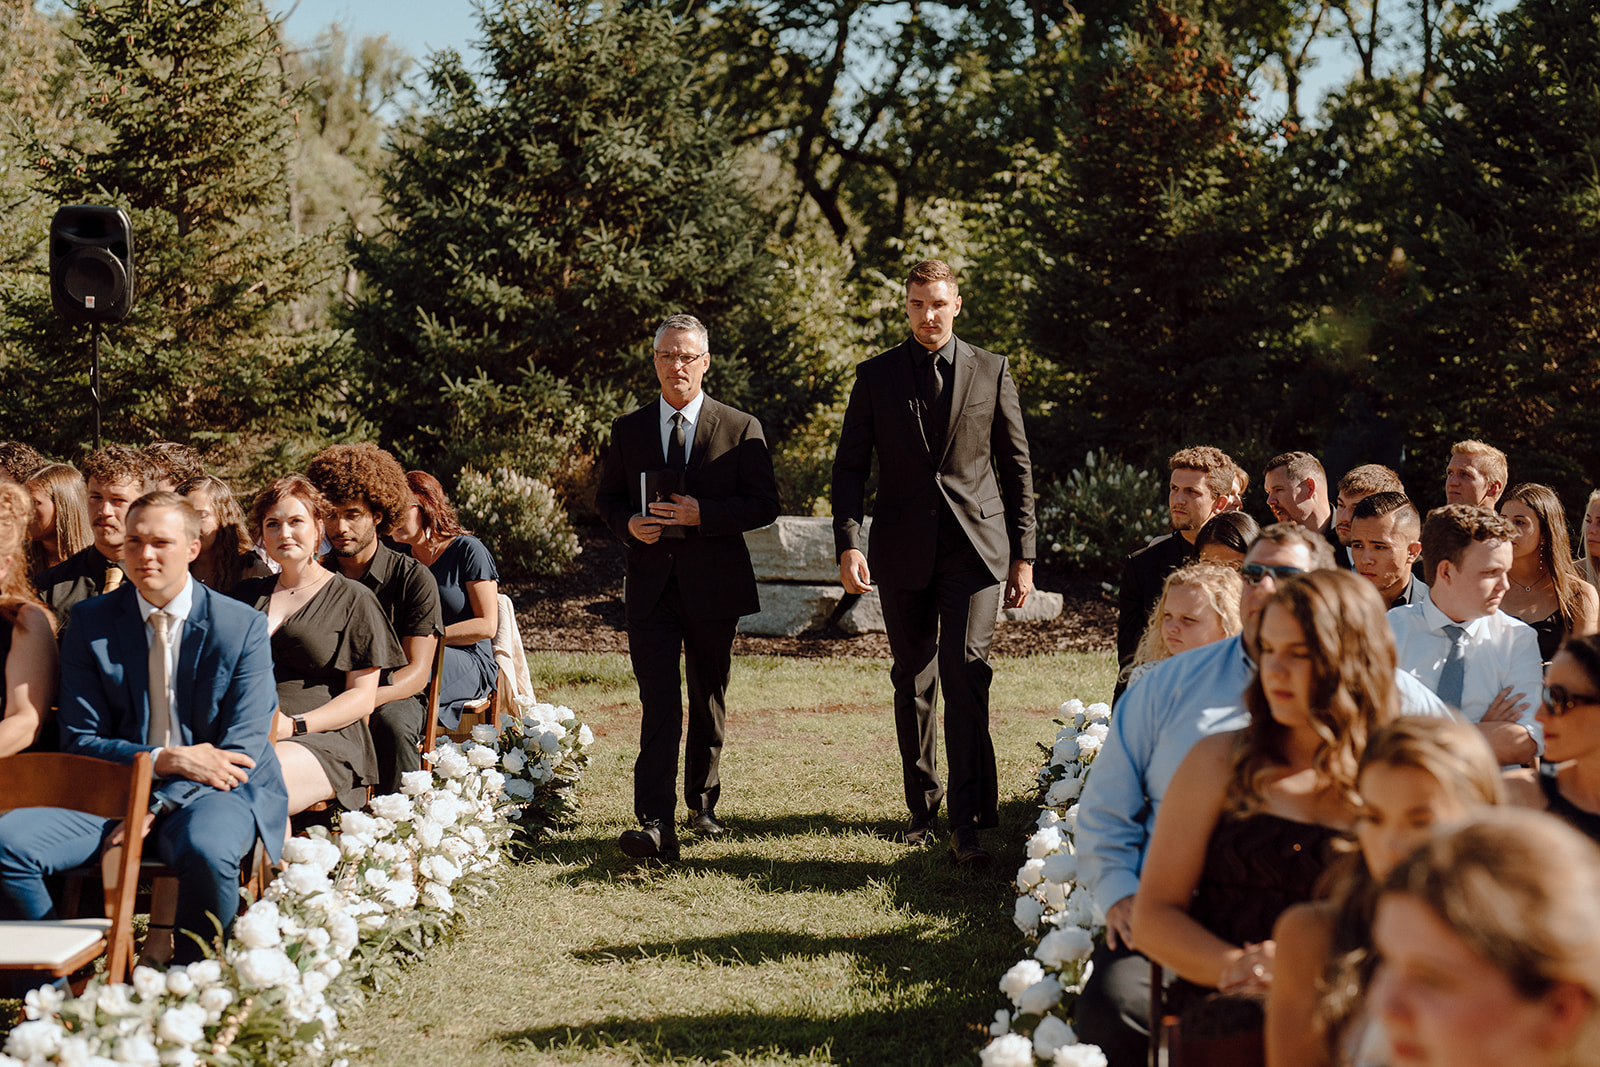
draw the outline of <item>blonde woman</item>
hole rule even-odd
[[[29,493],[15,483],[0,484],[0,658],[4,664],[4,685],[0,692],[0,756],[12,755],[34,745],[55,701],[58,678],[58,652],[52,614],[47,610],[30,583],[25,551],[27,530],[35,509]]]
[[[27,474],[23,485],[33,499],[33,516],[27,527],[27,553],[30,569],[34,574],[62,562],[93,543],[83,474],[69,464],[46,464]]]
[[[1223,565],[1205,562],[1194,562],[1179,568],[1168,576],[1130,665],[1127,678],[1129,685],[1159,661],[1187,650],[1200,647],[1236,634],[1241,630],[1240,600],[1242,584],[1237,571]]]

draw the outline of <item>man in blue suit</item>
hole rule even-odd
[[[200,948],[183,930],[209,941],[214,935],[213,917],[226,930],[237,912],[240,866],[259,836],[275,859],[279,856],[287,822],[287,793],[269,735],[277,699],[266,616],[192,581],[187,568],[199,551],[199,516],[182,497],[167,491],[143,495],[129,510],[124,555],[129,581],[113,592],[77,604],[63,639],[59,721],[65,751],[126,763],[140,752],[153,752],[157,780],[144,828],[149,850],[178,873],[176,964],[199,959]],[[44,918],[54,911],[44,876],[91,861],[103,845],[121,840],[121,823],[61,809],[18,809],[0,818],[0,899],[17,918]]]

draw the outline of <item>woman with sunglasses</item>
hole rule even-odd
[[[1568,639],[1547,668],[1537,719],[1545,731],[1544,761],[1537,771],[1521,768],[1506,773],[1508,793],[1513,803],[1550,812],[1600,843],[1600,635]]]

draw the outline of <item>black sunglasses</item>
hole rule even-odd
[[[1564,687],[1544,685],[1541,689],[1541,702],[1552,717],[1560,717],[1581,706],[1600,705],[1600,695],[1592,694],[1571,694]]]
[[[1306,573],[1304,569],[1288,565],[1272,566],[1256,563],[1246,563],[1238,569],[1243,580],[1253,585],[1258,584],[1270,575],[1276,579],[1285,579]]]

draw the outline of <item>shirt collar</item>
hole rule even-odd
[[[183,588],[161,609],[178,623],[186,621],[193,604],[193,592],[195,584],[191,576],[186,578]],[[151,604],[136,589],[136,600],[142,621],[147,623],[151,614],[158,610],[155,606]]]
[[[687,423],[692,426],[696,424],[705,399],[705,394],[703,390],[690,401],[681,409],[674,409],[664,396],[658,399],[660,423],[664,426],[669,424],[673,414],[680,411]]]
[[[919,367],[927,366],[929,357],[936,357],[948,365],[953,364],[956,342],[956,336],[952,333],[943,346],[937,350],[931,352],[919,344],[915,344],[914,364]]]
[[[391,549],[381,539],[376,542],[377,549],[360,580],[376,588],[387,582],[395,569],[398,553]]]
[[[1489,616],[1480,616],[1466,622],[1458,623],[1441,610],[1435,603],[1430,590],[1427,594],[1419,597],[1415,603],[1421,603],[1423,617],[1431,631],[1441,636],[1445,636],[1444,626],[1460,626],[1469,635],[1475,638]]]

